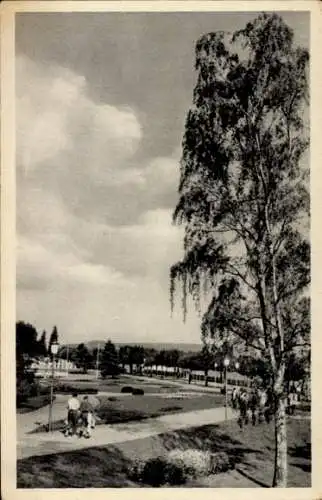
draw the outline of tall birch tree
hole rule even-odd
[[[309,206],[308,169],[302,159],[309,143],[305,117],[308,105],[308,51],[295,45],[293,33],[279,15],[263,13],[243,29],[233,34],[217,32],[204,35],[197,41],[195,65],[197,76],[192,105],[186,117],[178,201],[174,214],[174,222],[184,227],[183,259],[172,266],[170,275],[172,308],[178,286],[182,293],[183,314],[185,319],[189,294],[202,315],[201,326],[203,339],[211,339],[217,348],[227,341],[242,350],[246,348],[268,360],[271,377],[271,385],[275,400],[275,470],[272,485],[276,487],[287,487],[287,431],[285,385],[285,372],[289,357],[298,349],[305,349],[310,340],[310,303],[307,289],[310,281],[310,247],[308,239]]]

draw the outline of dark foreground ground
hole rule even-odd
[[[123,443],[114,446],[89,448],[85,450],[30,458],[17,461],[17,487],[22,488],[72,488],[141,487],[128,478],[128,468],[132,460],[137,458],[144,459],[166,454],[168,450],[175,448],[194,448],[215,451],[226,451],[235,462],[235,470],[195,481],[184,487],[270,487],[273,475],[274,449],[274,430],[272,424],[264,424],[255,427],[249,426],[241,431],[235,421],[179,431]],[[288,428],[289,464],[289,487],[311,487],[311,442],[310,421],[306,419],[296,419],[290,418]]]

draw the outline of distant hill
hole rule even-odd
[[[138,345],[142,346],[147,349],[151,349],[153,348],[158,351],[163,350],[161,349],[168,350],[177,349],[184,352],[196,352],[200,351],[201,347],[201,342],[200,344],[194,343],[171,343],[149,342],[123,342],[121,343],[115,342],[116,347],[118,348],[124,345]],[[91,350],[97,347],[97,345],[103,346],[106,341],[100,340],[93,340],[86,343],[87,348]],[[69,344],[69,347],[77,347],[78,343]]]

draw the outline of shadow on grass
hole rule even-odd
[[[224,451],[228,453],[235,463],[242,461],[245,455],[251,454],[261,454],[263,450],[247,447],[245,446],[239,441],[226,434],[223,434],[219,426],[211,424],[200,427],[179,430],[162,436],[164,447],[168,450],[177,447],[184,449],[191,447],[214,452]]]
[[[301,469],[305,472],[311,473],[311,443],[307,442],[300,445],[296,445],[289,449],[289,454],[294,460],[290,464]]]
[[[253,482],[259,486],[265,488],[270,488],[270,485],[259,480],[250,475],[240,468],[238,466],[236,469],[237,472],[247,479],[251,480]]]
[[[205,426],[194,428],[185,429],[162,435],[160,437],[166,450],[170,450],[174,448],[182,448],[180,449],[195,448],[201,450],[208,450],[212,452],[223,452],[227,453],[231,464],[243,475],[257,484],[263,487],[269,487],[269,485],[255,478],[253,474],[248,474],[245,470],[248,466],[248,461],[251,456],[254,460],[263,455],[263,450],[255,447],[247,446],[240,441],[227,434],[223,433],[222,428],[218,425],[209,424]],[[237,468],[238,464],[243,466],[242,472]]]
[[[132,462],[127,452],[119,446],[90,447],[83,450],[32,457],[18,461],[17,466],[18,488],[54,488],[119,487],[143,487],[139,484],[131,482],[128,476],[129,467]],[[174,448],[186,449],[191,448],[216,452],[224,451],[228,454],[231,465],[234,469],[240,464],[243,469],[242,474],[255,483],[261,486],[267,487],[267,485],[257,480],[247,473],[247,462],[249,455],[262,454],[261,450],[245,446],[238,440],[221,432],[219,426],[213,425],[208,425],[200,428],[192,428],[159,435],[160,447],[159,452],[162,448],[166,452]],[[156,453],[155,447],[150,450]]]
[[[130,461],[123,454],[120,450],[115,447],[110,446],[108,449],[96,447],[70,452],[31,457],[26,459],[18,460],[17,465],[17,488],[80,488],[111,487],[115,488],[122,487],[133,487],[138,486],[127,478]]]
[[[153,413],[146,413],[142,411],[136,410],[130,410],[122,409],[122,410],[110,407],[110,408],[103,410],[97,412],[98,417],[96,425],[111,424],[122,424],[132,422],[137,422],[145,420],[149,418],[154,418],[162,415],[169,412],[178,411],[182,408],[180,407],[168,407],[162,408],[158,411]],[[52,431],[63,431],[65,427],[65,422],[63,418],[52,423]],[[34,434],[48,432],[48,424],[42,424],[28,433],[29,434]]]
[[[29,413],[44,407],[48,405],[50,402],[50,396],[47,394],[43,394],[29,398],[18,407],[17,408],[17,412],[18,414]]]

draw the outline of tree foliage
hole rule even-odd
[[[77,367],[82,369],[85,374],[90,367],[91,367],[93,360],[93,356],[83,342],[77,346],[77,348],[73,351],[72,355],[72,359],[75,363]]]
[[[309,215],[308,171],[301,159],[308,146],[307,125],[303,117],[308,98],[308,51],[294,45],[292,31],[277,14],[262,14],[232,36],[222,32],[210,33],[201,37],[196,46],[196,60],[197,82],[194,90],[193,104],[186,118],[179,189],[179,199],[174,214],[174,222],[184,227],[184,255],[181,261],[172,266],[170,275],[172,308],[177,284],[181,284],[184,319],[186,315],[187,296],[191,295],[202,316],[202,337],[213,341],[218,348],[228,341],[241,352],[247,347],[267,358],[272,375],[272,388],[279,403],[277,409],[280,428],[283,432],[285,420],[283,387],[288,356],[298,344],[304,346],[309,342],[310,322],[310,303],[305,291],[310,279],[310,247],[305,229]],[[276,468],[274,484],[285,484],[286,474],[285,467]],[[205,309],[201,309],[201,297],[206,305]]]
[[[114,376],[119,373],[118,358],[118,354],[115,345],[109,339],[105,345],[103,350],[100,356],[100,369],[102,377],[104,378],[109,375]]]
[[[16,323],[16,389],[17,403],[18,405],[30,396],[33,395],[35,390],[37,389],[35,381],[35,375],[34,371],[31,367],[33,360],[43,355],[42,350],[42,341],[37,339],[38,335],[36,328],[31,324],[20,321]]]
[[[38,342],[38,347],[39,355],[45,357],[47,356],[47,352],[46,335],[46,331],[43,331],[43,332]]]

